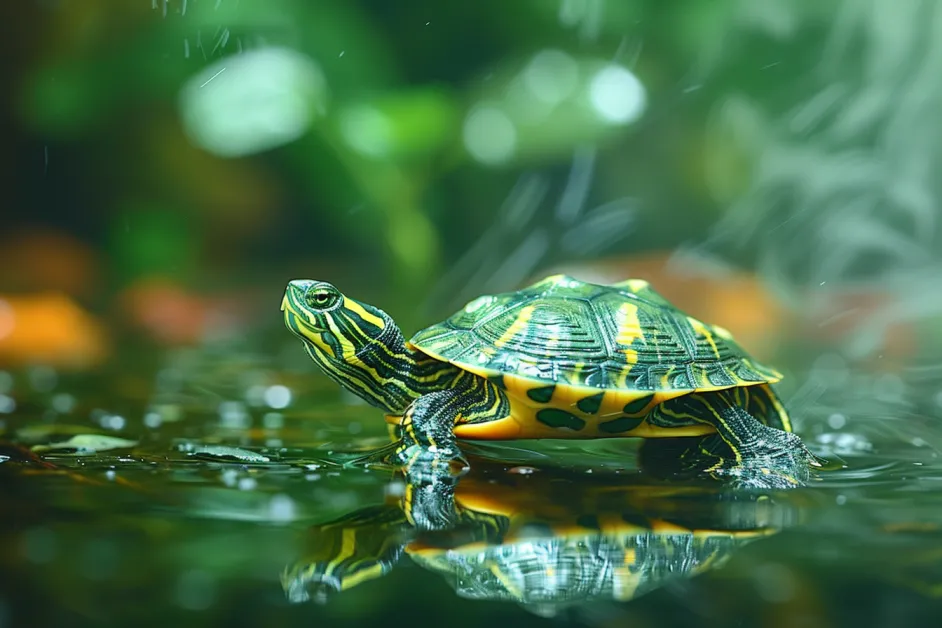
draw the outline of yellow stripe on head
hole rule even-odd
[[[344,332],[336,323],[333,317],[330,313],[325,313],[324,317],[332,333],[341,346],[343,360],[350,362],[354,361],[356,354],[356,347],[344,333]]]
[[[343,307],[353,312],[363,320],[381,330],[385,328],[385,321],[380,317],[369,312],[359,303],[345,296],[343,298]]]

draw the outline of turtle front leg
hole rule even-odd
[[[454,490],[457,477],[469,468],[457,445],[453,430],[462,396],[454,390],[445,390],[427,394],[415,400],[405,412],[399,431],[400,437],[394,449],[391,462],[402,466],[406,482],[401,506],[409,522],[419,530],[440,530],[450,528],[455,522]]]
[[[426,470],[434,473],[440,467],[448,467],[453,461],[462,465],[467,466],[457,445],[453,430],[455,421],[459,414],[460,394],[453,389],[434,392],[421,396],[410,405],[404,414],[400,429],[401,436],[394,450],[390,462],[404,466],[408,472]]]
[[[657,422],[673,422],[691,420],[712,425],[726,447],[719,447],[717,442],[699,449],[699,453],[713,458],[715,462],[703,470],[713,476],[743,488],[791,488],[803,485],[809,479],[809,466],[820,466],[815,456],[810,453],[796,434],[765,425],[738,404],[734,395],[727,391],[689,394],[666,402],[655,410]],[[714,440],[707,436],[705,443]]]

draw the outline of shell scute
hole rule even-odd
[[[594,285],[558,274],[519,291],[480,297],[446,320],[419,332],[409,341],[416,349],[488,378],[505,373],[535,381],[534,386],[553,384],[581,389],[676,393],[711,390],[779,381],[782,375],[751,360],[726,330],[706,324],[679,311],[642,280],[630,280],[611,286]]]

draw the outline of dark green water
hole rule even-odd
[[[806,439],[816,452],[843,462],[845,468],[820,472],[807,488],[755,495],[650,478],[636,470],[634,442],[473,444],[465,447],[473,470],[459,480],[455,493],[471,518],[448,533],[417,533],[402,518],[398,503],[405,486],[389,471],[342,466],[354,453],[386,442],[381,417],[372,408],[349,404],[326,382],[294,363],[234,353],[191,352],[174,356],[152,376],[129,371],[76,380],[40,369],[7,374],[5,396],[17,405],[4,419],[7,460],[0,465],[4,490],[0,551],[6,583],[0,594],[0,625],[389,625],[440,623],[459,626],[499,620],[527,626],[564,622],[597,626],[751,625],[774,626],[931,626],[942,611],[942,466],[937,452],[921,440],[862,438],[847,431]],[[318,588],[297,579],[306,566],[341,555],[334,577],[371,552],[384,555],[386,574],[377,569],[321,602]],[[134,441],[106,451],[43,450],[42,446],[90,433]]]

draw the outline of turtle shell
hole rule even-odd
[[[535,384],[570,387],[584,392],[614,390],[642,393],[664,393],[658,397],[670,398],[682,394],[777,382],[781,374],[752,360],[725,329],[702,322],[681,312],[651,288],[646,281],[635,279],[609,286],[591,284],[563,275],[555,275],[516,292],[478,297],[446,320],[420,331],[409,342],[421,352],[492,380],[510,376],[528,381],[531,399]]]

